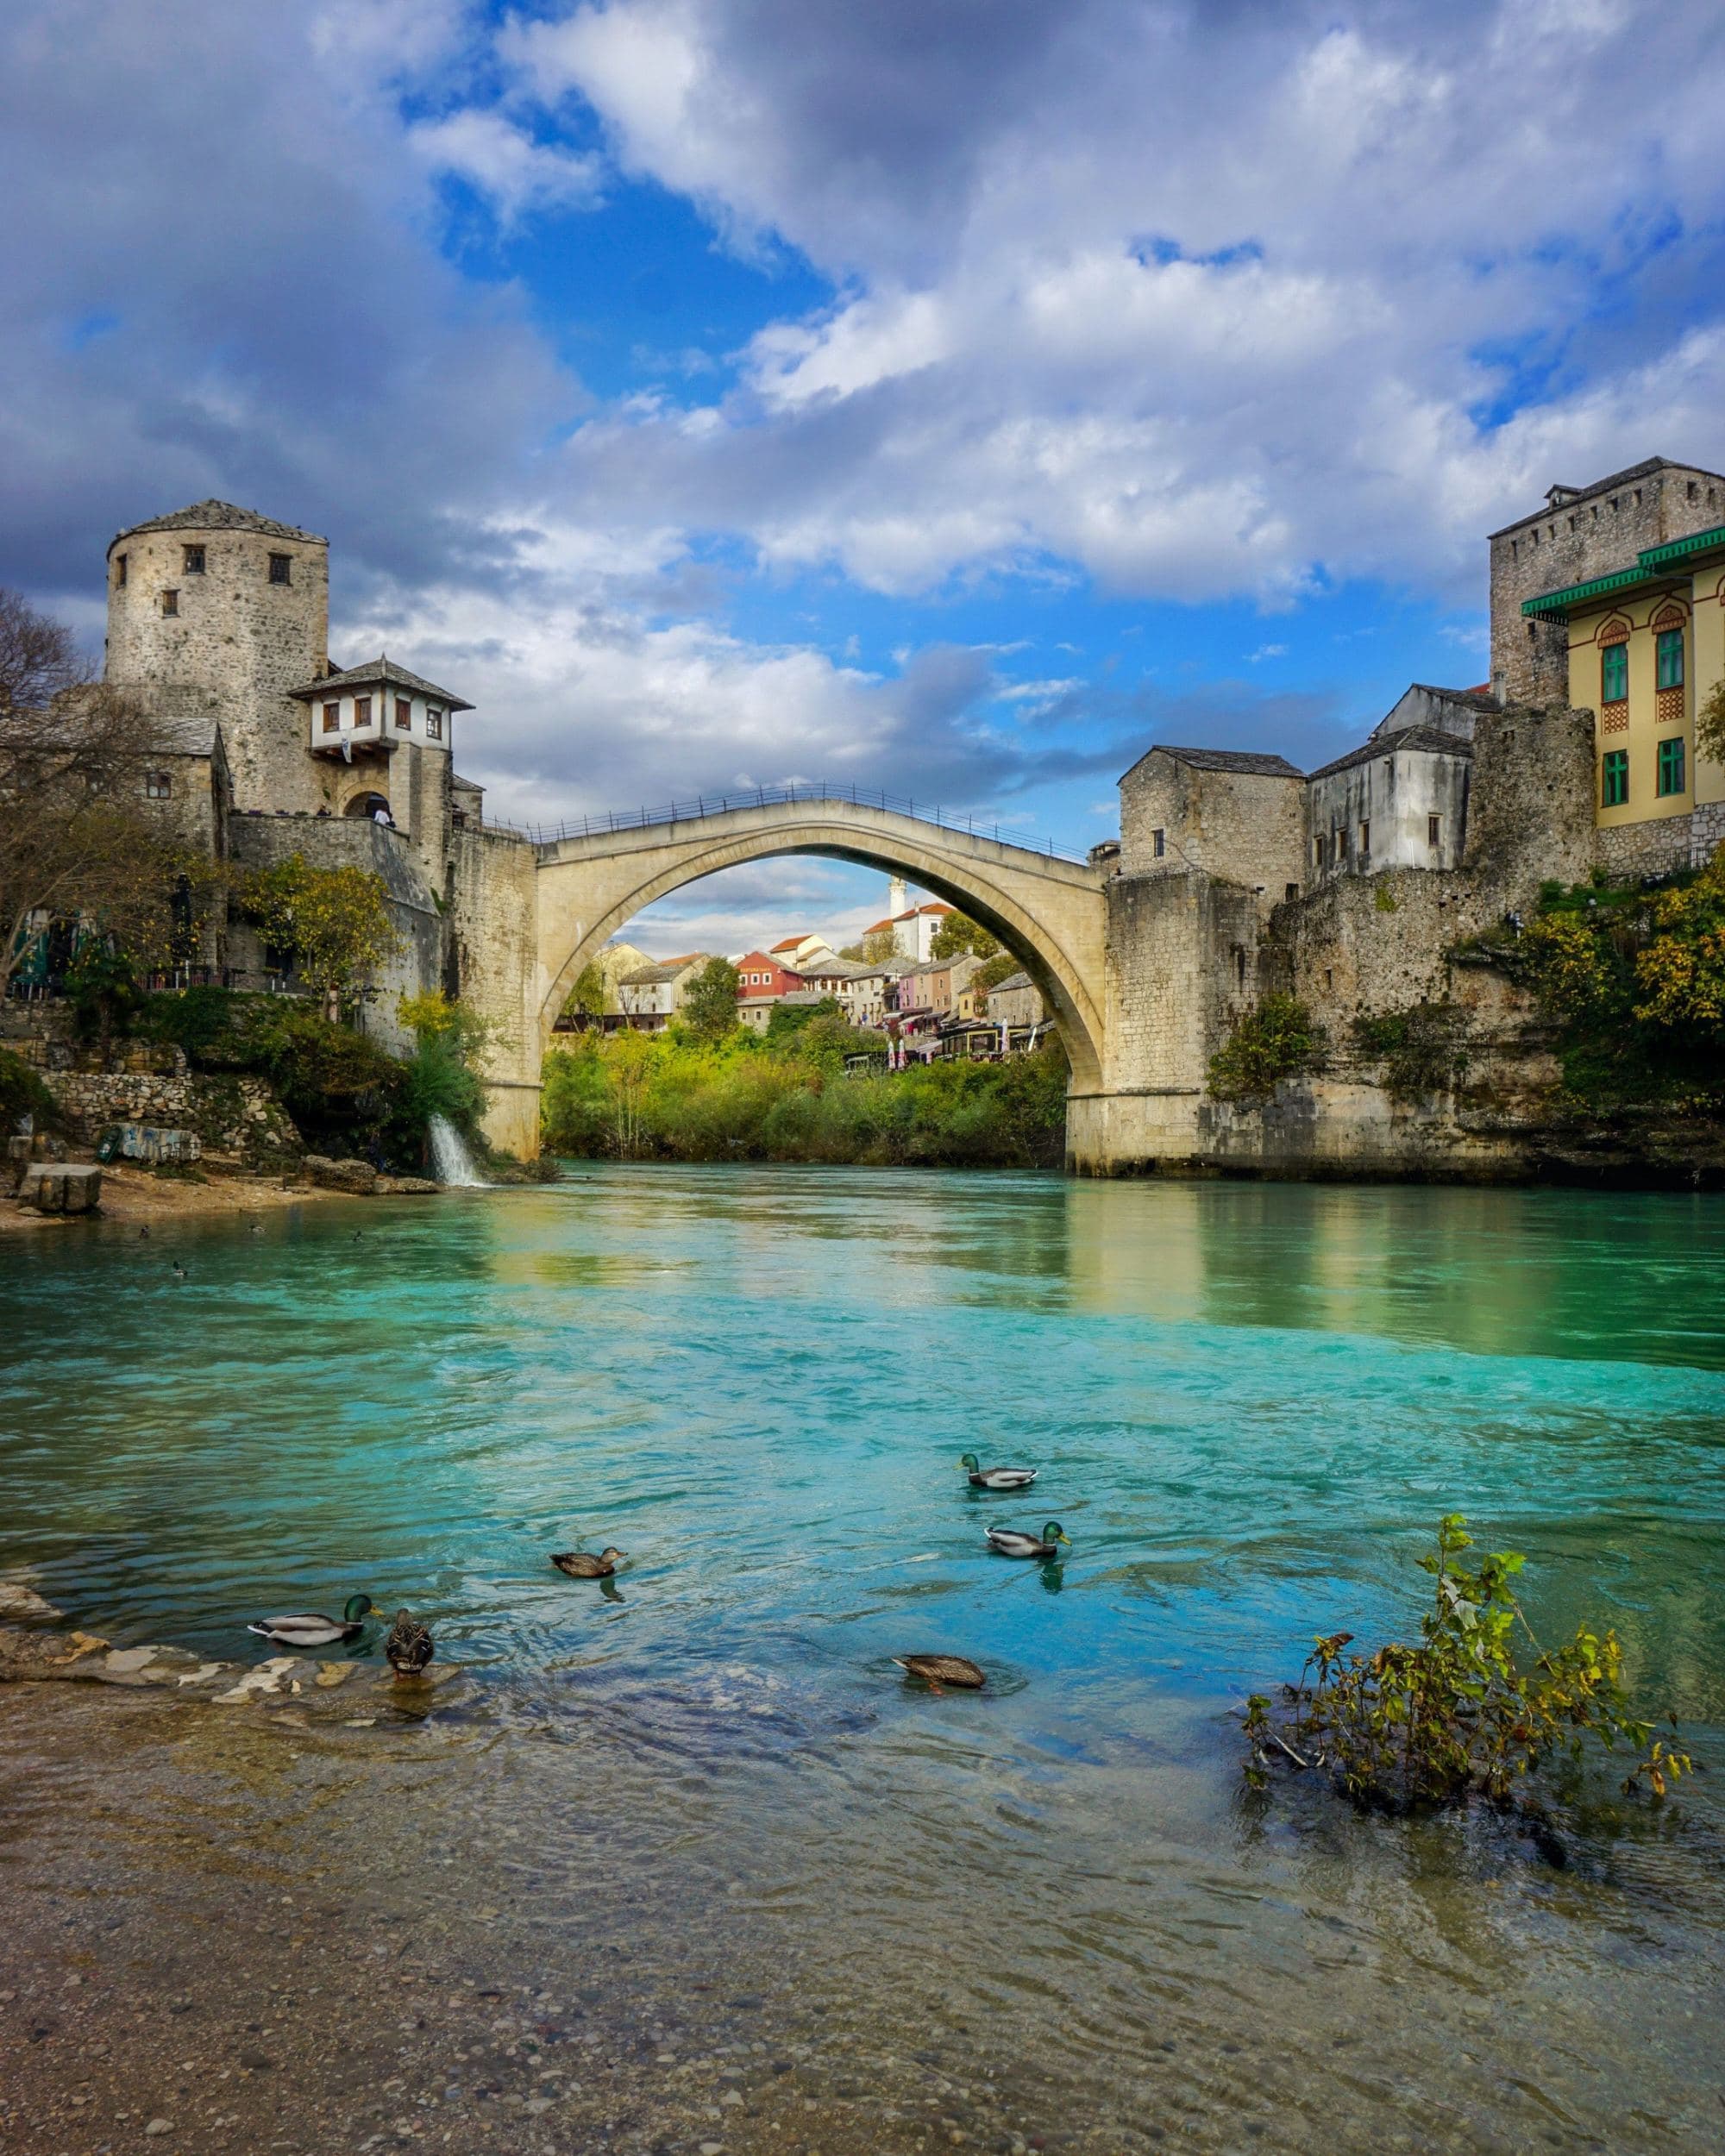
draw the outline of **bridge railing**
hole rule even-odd
[[[485,827],[509,832],[541,846],[561,841],[692,822],[742,809],[807,804],[836,803],[900,814],[941,829],[1082,864],[1088,861],[1086,853],[989,818],[949,812],[942,805],[848,785],[812,782],[697,797],[651,808],[617,811],[549,826],[522,826],[486,818]]]

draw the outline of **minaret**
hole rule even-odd
[[[900,923],[898,917],[909,910],[906,879],[894,875],[888,880],[888,918],[893,924],[892,932],[894,949],[900,956],[914,957],[913,939],[914,924]]]

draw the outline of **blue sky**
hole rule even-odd
[[[1725,18],[1716,5],[1584,0],[1303,5],[1302,0],[339,0],[266,10],[196,0],[18,0],[0,25],[0,177],[9,204],[0,336],[0,576],[99,636],[101,551],[121,524],[215,493],[329,534],[337,658],[388,649],[473,699],[458,753],[500,816],[536,822],[730,786],[835,776],[1088,843],[1114,827],[1113,779],[1154,738],[1276,748],[1309,767],[1352,743],[1411,679],[1465,686],[1484,677],[1484,535],[1543,494],[1655,453],[1725,463],[1725,342],[1721,333]],[[801,861],[735,872],[664,902],[638,940],[734,950],[784,924],[850,932],[879,907],[875,879]]]

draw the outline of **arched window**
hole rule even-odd
[[[1661,724],[1680,723],[1684,716],[1685,648],[1685,619],[1681,609],[1670,604],[1659,611],[1652,622],[1656,641],[1656,722]]]
[[[1601,688],[1602,724],[1604,730],[1615,730],[1628,725],[1629,624],[1619,617],[1606,624],[1598,634],[1601,646]]]

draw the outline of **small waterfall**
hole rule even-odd
[[[455,1128],[441,1114],[433,1113],[429,1119],[428,1128],[434,1169],[437,1181],[447,1185],[467,1187],[485,1187],[485,1179],[478,1173],[466,1144]]]

